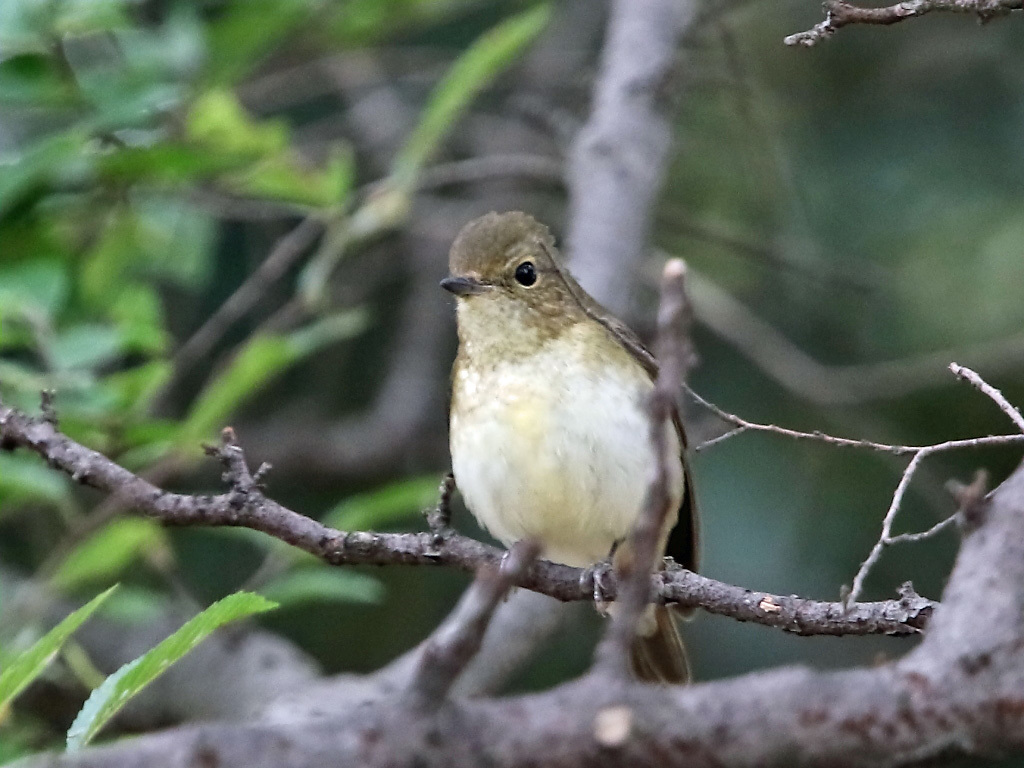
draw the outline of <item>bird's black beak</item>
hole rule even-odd
[[[491,285],[483,282],[476,278],[465,276],[456,276],[454,277],[447,277],[440,282],[440,286],[446,290],[457,296],[465,296],[481,294],[491,289]]]

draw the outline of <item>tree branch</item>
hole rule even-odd
[[[1024,361],[1024,332],[959,348],[942,349],[903,359],[855,364],[824,364],[811,357],[773,326],[711,280],[691,269],[688,278],[688,287],[695,306],[697,319],[717,336],[735,348],[767,376],[799,397],[821,405],[843,405],[900,398],[929,387],[941,386],[945,379],[945,370],[950,360],[962,360],[975,369],[986,370],[989,374],[1018,372]]]
[[[203,726],[150,735],[70,755],[43,756],[22,761],[16,768],[177,768],[188,765],[217,765],[223,768],[374,766],[533,766],[648,765],[699,767],[729,765],[786,766],[898,766],[966,754],[989,756],[1024,750],[1024,487],[1023,465],[978,508],[979,527],[968,531],[929,633],[919,646],[898,663],[833,673],[791,668],[690,686],[608,685],[606,676],[592,674],[544,693],[487,700],[447,699],[431,710],[403,705],[401,695],[374,678],[351,678],[351,696],[339,699],[339,708],[316,718],[289,722]]]
[[[1011,11],[1024,9],[1023,0],[910,0],[879,8],[865,8],[840,0],[827,0],[822,4],[827,17],[809,30],[787,36],[783,41],[786,45],[810,47],[833,36],[840,28],[853,24],[870,25],[890,25],[934,12],[943,12],[976,15],[979,21],[984,23],[998,16],[1008,15]]]
[[[615,314],[626,315],[632,291],[623,289],[622,277],[637,275],[648,241],[652,204],[660,188],[671,139],[670,100],[672,75],[677,63],[677,48],[680,37],[693,18],[696,4],[685,0],[613,0],[599,76],[595,83],[590,118],[572,145],[568,166],[569,208],[566,240],[573,270],[581,275],[586,290]]]
[[[175,353],[172,363],[177,376],[188,370],[201,358],[209,354],[232,325],[249,312],[266,293],[272,285],[286,274],[308,250],[324,230],[324,223],[313,216],[306,218],[277,242],[266,258],[255,270]]]
[[[521,542],[511,550],[498,568],[488,565],[481,568],[472,586],[463,596],[455,610],[422,646],[408,686],[408,693],[418,704],[433,705],[445,697],[462,672],[480,649],[486,631],[494,612],[515,582],[538,556],[541,548],[534,542]]]
[[[888,510],[883,520],[882,533],[855,575],[848,599],[854,601],[859,598],[867,575],[880,558],[885,547],[898,543],[919,541],[936,534],[957,519],[954,515],[934,525],[926,531],[893,536],[891,532],[892,525],[899,510],[905,493],[922,462],[931,455],[959,447],[962,441],[949,441],[918,449],[912,452],[912,458],[905,470],[895,490]],[[952,362],[948,368],[954,375],[966,381],[994,401],[1013,423],[1024,432],[1024,420],[1019,411],[1008,402],[999,390],[988,384],[976,372]],[[983,484],[985,479],[981,476],[975,483]],[[1024,438],[1023,434],[1013,437]]]
[[[190,495],[167,492],[62,434],[43,418],[33,418],[0,403],[0,446],[6,449],[25,448],[37,453],[52,467],[64,472],[81,484],[112,494],[130,509],[170,525],[246,527],[266,533],[335,565],[373,564],[442,565],[473,573],[486,564],[496,568],[505,552],[457,533],[439,537],[432,532],[410,533],[343,532],[321,524],[270,499],[238,469],[228,472],[229,492],[216,495]],[[898,601],[883,601],[852,606],[753,592],[680,569],[671,569],[652,576],[652,598],[801,634],[888,634],[901,635],[917,633],[926,624],[935,604],[924,600],[909,606]],[[516,585],[565,601],[593,600],[593,593],[581,581],[581,569],[539,560],[516,579]],[[245,459],[231,432],[214,452],[236,466]],[[604,598],[615,600],[618,586],[614,575],[601,583]]]
[[[962,494],[971,519],[958,560],[924,642],[900,662],[835,674],[785,670],[690,687],[642,686],[620,672],[637,616],[649,599],[666,600],[667,584],[679,588],[677,577],[702,578],[681,569],[649,576],[669,493],[665,429],[679,385],[685,352],[674,329],[684,309],[681,264],[668,262],[659,327],[659,354],[662,364],[651,406],[652,441],[659,459],[633,539],[632,573],[620,576],[621,606],[590,672],[578,681],[534,696],[467,702],[448,693],[479,647],[495,607],[510,585],[572,573],[574,590],[583,592],[578,570],[545,562],[526,567],[537,551],[522,547],[499,572],[489,547],[443,531],[448,483],[443,484],[439,525],[426,534],[348,534],[331,530],[266,498],[260,483],[267,465],[252,473],[232,430],[225,429],[220,445],[207,450],[222,461],[230,491],[212,498],[167,493],[59,433],[51,408],[37,420],[0,404],[0,447],[29,447],[80,482],[114,492],[155,517],[177,523],[244,525],[279,536],[332,562],[356,562],[366,556],[443,562],[451,542],[477,549],[478,580],[449,620],[411,658],[412,672],[402,663],[369,678],[347,678],[336,687],[345,693],[336,710],[252,726],[213,726],[175,731],[78,754],[26,760],[21,766],[163,766],[364,765],[457,766],[580,765],[641,762],[656,754],[663,765],[900,765],[952,754],[989,754],[1024,747],[1024,486],[1024,465],[985,502],[978,491]],[[886,533],[914,468],[928,454],[944,449],[942,443],[916,451],[885,518]],[[781,600],[764,595],[747,616],[783,614]],[[422,548],[398,552],[381,543],[409,536]],[[976,375],[965,377],[1002,406],[1006,399]],[[907,612],[921,599],[907,586],[900,606]]]
[[[910,455],[911,459],[902,475],[883,520],[882,532],[856,574],[846,599],[853,602],[859,598],[868,574],[880,558],[885,547],[899,543],[917,542],[932,536],[949,526],[957,519],[954,514],[922,532],[891,535],[892,526],[911,481],[925,459],[934,454],[966,448],[1024,443],[1024,434],[995,435],[961,440],[952,440],[926,446],[896,445],[837,437],[819,432],[807,433],[773,425],[755,423],[728,412],[709,402],[684,384],[691,397],[700,405],[735,428],[696,447],[698,451],[747,431],[767,432],[798,440],[813,440],[837,446],[862,448],[899,455]],[[1000,391],[987,383],[975,371],[952,362],[948,367],[953,374],[970,384],[994,401],[1007,417],[1024,433],[1024,419],[1019,410],[1009,403]]]

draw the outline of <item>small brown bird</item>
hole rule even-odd
[[[459,348],[454,366],[450,424],[450,445],[455,479],[468,507],[481,524],[506,546],[527,537],[539,541],[548,560],[584,568],[606,559],[614,549],[616,558],[628,556],[626,540],[638,516],[655,459],[650,443],[645,403],[653,389],[658,364],[633,333],[594,301],[558,263],[553,239],[548,229],[524,213],[487,214],[463,227],[450,251],[450,275],[440,285],[457,296]],[[689,678],[688,658],[667,607],[650,607],[633,646],[633,667],[641,679],[682,682]],[[684,453],[687,441],[677,417],[671,437],[680,461],[672,483],[675,514],[662,533],[666,552],[687,568],[697,568],[697,516]]]

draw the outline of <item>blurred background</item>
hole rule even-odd
[[[545,5],[477,0],[6,0],[0,4],[0,394],[5,402],[38,413],[40,389],[52,389],[64,431],[168,489],[218,492],[219,469],[199,447],[233,424],[252,462],[270,461],[269,492],[284,504],[343,529],[420,530],[447,464],[446,402],[455,341],[452,299],[438,288],[451,240],[463,223],[488,210],[526,209],[564,235],[566,155],[587,117],[607,19],[600,0],[563,0]],[[971,366],[1018,404],[1024,404],[1024,70],[1018,65],[1024,31],[1014,17],[980,26],[968,18],[931,16],[889,28],[848,28],[813,50],[785,48],[781,38],[821,20],[818,0],[704,2],[687,30],[672,92],[674,143],[646,265],[617,274],[630,324],[649,339],[660,260],[675,254],[690,264],[698,363],[690,383],[702,396],[748,419],[887,442],[917,444],[1010,431],[993,404],[947,373],[950,360]],[[237,716],[240,699],[324,673],[372,671],[422,639],[450,609],[468,579],[451,569],[331,569],[262,536],[245,531],[168,529],[124,514],[119,503],[80,488],[25,453],[0,453],[0,660],[36,639],[63,610],[120,581],[102,616],[0,720],[0,761],[57,743],[94,682],[193,612],[242,586],[270,596],[283,606],[231,636],[263,659],[246,669],[253,689],[219,697],[209,673],[183,673],[121,725],[136,731],[205,716]],[[708,576],[759,590],[836,600],[874,543],[905,459],[748,433],[698,452],[692,464],[703,517],[703,570]],[[699,680],[791,663],[842,667],[903,653],[912,640],[805,638],[699,614],[685,629]],[[895,529],[921,530],[954,511],[943,484],[985,466],[998,482],[1020,458],[1018,450],[936,456],[917,477]],[[956,549],[956,533],[948,531],[930,541],[889,549],[869,579],[865,599],[887,598],[907,579],[927,597],[938,597]],[[601,623],[588,608],[552,636],[509,685],[514,690],[548,687],[585,669]],[[716,418],[687,404],[692,444],[726,431]],[[461,506],[455,526],[484,537]]]

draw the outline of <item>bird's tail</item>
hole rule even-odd
[[[634,672],[640,680],[673,684],[687,683],[690,678],[689,660],[682,640],[675,622],[668,607],[664,605],[655,605],[650,608],[653,614],[648,621],[641,621],[642,630],[637,634],[631,649],[631,659]]]

